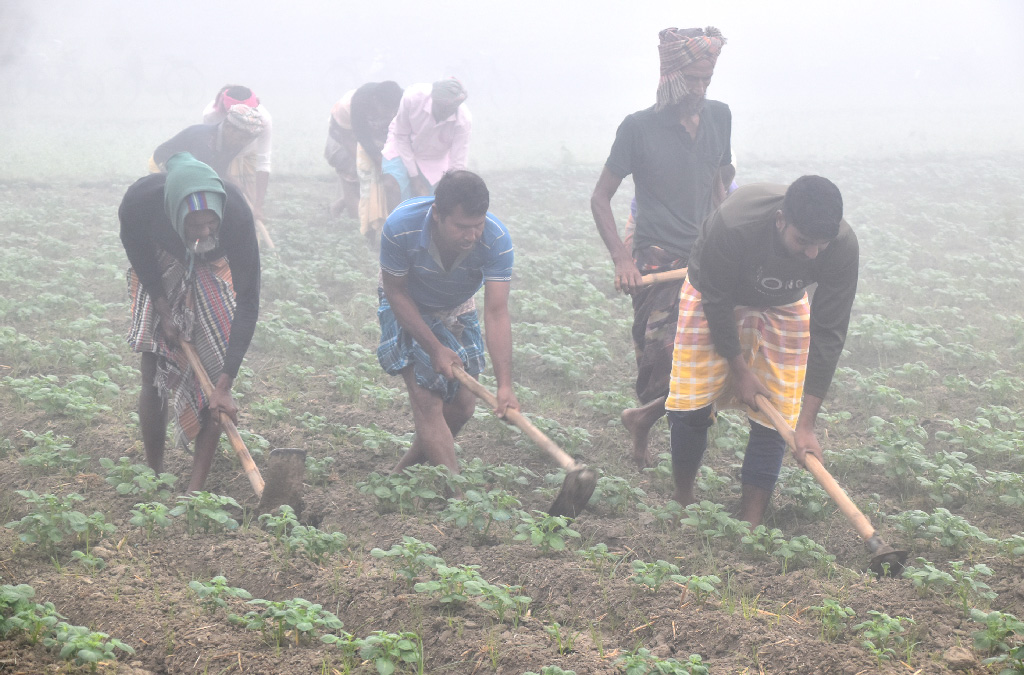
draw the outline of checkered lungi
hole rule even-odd
[[[810,307],[806,294],[794,303],[764,308],[740,306],[735,309],[742,354],[748,364],[771,394],[770,400],[793,428],[799,416],[810,341],[809,325]],[[729,362],[716,351],[702,306],[700,293],[686,280],[680,294],[679,315],[674,345],[669,397],[666,402],[665,409],[683,411],[696,410],[717,402],[720,407],[731,407],[739,404],[730,393]],[[758,411],[747,409],[748,417],[763,426],[773,428],[770,419]]]
[[[445,403],[454,400],[459,388],[458,380],[445,378],[434,370],[429,356],[419,343],[400,326],[383,292],[380,288],[378,317],[382,332],[377,354],[379,363],[388,374],[397,375],[409,365],[413,366],[417,384],[442,396]],[[485,367],[484,346],[474,299],[470,300],[455,308],[434,312],[421,312],[421,316],[441,343],[458,354],[467,373],[474,376],[479,375]]]
[[[224,257],[208,262],[197,261],[190,279],[185,264],[164,251],[158,251],[158,262],[162,269],[163,284],[176,326],[184,339],[193,345],[211,380],[215,383],[223,369],[235,307],[235,299],[228,260]],[[208,406],[208,401],[182,350],[169,348],[157,326],[159,319],[150,295],[141,284],[134,269],[129,268],[127,274],[128,288],[132,303],[132,322],[127,341],[134,352],[153,352],[159,357],[155,384],[162,398],[168,402],[175,418],[175,442],[185,445],[197,436],[200,426],[200,412]]]
[[[667,395],[669,391],[669,377],[672,363],[673,345],[677,325],[679,304],[678,300],[682,281],[668,281],[635,290],[632,296],[634,315],[632,334],[638,370],[635,389],[640,403],[644,404]],[[658,246],[650,246],[633,252],[634,262],[642,275],[685,268],[687,260],[673,256]]]

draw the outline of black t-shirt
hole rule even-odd
[[[260,288],[260,265],[259,252],[252,213],[238,188],[225,182],[226,196],[219,236],[218,247],[198,256],[199,260],[214,260],[225,255],[229,262],[236,305],[223,369],[234,378],[251,341],[258,315]],[[164,210],[164,187],[167,174],[151,174],[136,181],[127,191],[119,208],[120,236],[129,261],[147,292],[155,298],[165,297],[157,251],[161,249],[182,262],[186,259],[185,244],[174,229]]]
[[[241,148],[229,152],[217,148],[217,138],[219,124],[198,124],[186,128],[170,139],[159,146],[153,153],[153,161],[162,166],[173,155],[182,152],[187,152],[191,154],[198,160],[213,168],[222,179],[227,180],[229,167]]]
[[[736,306],[769,307],[792,303],[799,299],[811,284],[818,284],[812,300],[810,322],[810,348],[805,379],[805,393],[823,398],[827,392],[845,341],[858,279],[859,247],[855,234],[844,220],[841,224],[838,236],[812,260],[788,255],[780,240],[775,216],[781,208],[787,185],[751,184],[737,188],[705,222],[691,254],[688,277],[692,285],[701,293],[702,305],[717,352],[727,359],[741,353],[734,311]]]
[[[628,115],[619,126],[606,166],[609,171],[620,178],[633,174],[637,203],[636,227],[633,242],[634,250],[654,245],[668,251],[672,256],[687,259],[701,224],[712,210],[715,180],[720,167],[731,163],[731,111],[723,102],[707,100],[701,113],[696,138],[692,138],[678,119],[678,112],[670,108],[656,113],[653,107]]]

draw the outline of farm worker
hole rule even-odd
[[[857,285],[859,250],[857,237],[843,219],[842,194],[832,182],[819,176],[803,176],[790,185],[754,184],[740,187],[704,222],[690,257],[687,278],[681,290],[668,401],[675,500],[684,505],[694,502],[694,483],[707,443],[707,430],[713,421],[713,403],[724,403],[727,389],[749,408],[750,434],[743,463],[740,518],[757,526],[762,520],[781,467],[786,442],[757,407],[755,395],[764,395],[795,429],[795,459],[803,466],[808,453],[822,460],[822,452],[814,431],[815,420],[836,368],[844,344]],[[817,283],[812,303],[807,300],[806,288]]]
[[[259,110],[242,104],[237,104],[230,110],[228,115],[218,123],[193,125],[186,128],[156,148],[152,157],[154,171],[164,170],[164,166],[170,157],[182,152],[187,152],[200,161],[214,169],[222,180],[239,183],[232,178],[231,166],[241,151],[260,135],[265,127],[265,120]]]
[[[360,231],[368,240],[375,251],[379,248],[380,232],[388,213],[383,181],[381,151],[387,139],[388,127],[396,115],[403,91],[399,85],[392,81],[367,83],[347,93],[332,107],[324,156],[337,173],[342,187],[342,196],[330,206],[332,215],[338,215],[344,210],[359,217]]]
[[[230,391],[253,334],[258,314],[260,286],[260,260],[252,213],[238,187],[220,180],[215,171],[187,153],[179,153],[166,160],[167,173],[150,174],[136,181],[127,191],[119,208],[120,234],[130,265],[128,283],[132,304],[132,318],[128,341],[133,350],[141,353],[142,388],[139,403],[139,422],[148,464],[158,474],[163,468],[168,402],[176,418],[176,442],[184,445],[195,439],[194,463],[188,491],[202,490],[221,432],[219,413],[237,420],[237,408]],[[205,397],[179,345],[182,340],[192,343],[215,387],[212,397]]]
[[[272,116],[252,90],[247,87],[239,85],[224,85],[203,111],[203,124],[216,124],[225,121],[234,105],[245,105],[255,109],[262,121],[262,126],[258,134],[238,153],[229,170],[229,178],[241,187],[249,202],[256,219],[262,221],[264,217],[264,205],[271,169],[272,141]]]
[[[652,464],[647,442],[650,428],[664,413],[681,281],[641,287],[641,274],[685,268],[700,225],[725,195],[724,185],[730,184],[734,173],[731,164],[731,113],[727,105],[704,97],[725,39],[716,27],[689,29],[668,28],[659,33],[661,73],[654,106],[627,116],[619,127],[608,158],[591,197],[591,207],[596,225],[614,263],[616,289],[632,295],[634,318],[632,333],[638,369],[636,391],[641,407],[624,410],[621,420],[631,435],[633,459],[640,468]],[[628,248],[619,235],[610,202],[624,178],[632,173],[636,193],[635,230]]]
[[[404,91],[396,115],[390,124],[385,145],[382,151],[384,176],[389,209],[393,209],[399,202],[412,197],[432,194],[436,183],[447,170],[466,169],[471,125],[470,112],[463,103],[468,95],[459,79],[449,78],[432,83],[414,84]]]
[[[502,417],[509,408],[519,409],[511,379],[511,330],[508,301],[514,254],[510,235],[506,227],[488,211],[489,191],[481,178],[472,172],[459,170],[446,172],[437,184],[435,196],[415,198],[402,203],[388,218],[383,229],[380,254],[381,276],[378,316],[382,333],[377,355],[385,372],[405,379],[416,428],[413,445],[393,470],[398,473],[416,462],[443,465],[458,473],[453,439],[475,411],[474,395],[453,377],[453,368],[461,368],[474,377],[484,369],[484,346],[473,295],[483,286],[487,345],[497,382],[497,406],[495,413]]]

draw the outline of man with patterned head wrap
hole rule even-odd
[[[260,282],[260,260],[252,213],[239,188],[220,179],[212,168],[183,152],[166,159],[166,173],[151,174],[135,182],[127,191],[119,208],[120,236],[130,263],[128,285],[132,303],[132,320],[128,341],[133,350],[142,354],[142,389],[139,402],[139,422],[149,466],[158,473],[163,469],[168,403],[175,413],[177,443],[196,441],[189,491],[202,490],[221,432],[218,415],[223,412],[235,420],[238,413],[230,391],[253,334],[258,313]],[[182,340],[192,343],[215,387],[212,397],[206,398],[179,345]]]
[[[468,95],[460,81],[453,77],[430,84],[425,83],[410,85],[404,92],[396,115],[389,127],[387,140],[382,151],[383,161],[382,165],[390,210],[406,199],[433,194],[434,187],[446,171],[467,168],[469,140],[472,122],[469,111],[463,103]]]
[[[175,154],[186,152],[215,170],[222,180],[234,183],[242,190],[256,219],[258,234],[266,245],[273,247],[260,215],[267,182],[257,168],[250,150],[253,144],[261,138],[268,128],[269,120],[260,106],[253,107],[245,103],[234,103],[217,122],[190,126],[159,146],[152,155],[150,171],[163,171],[165,162]]]
[[[619,126],[611,151],[592,195],[591,205],[595,223],[615,266],[615,288],[632,296],[634,319],[632,331],[638,367],[636,390],[641,407],[624,410],[621,419],[631,435],[634,462],[643,467],[652,463],[647,444],[649,429],[665,414],[664,403],[668,391],[681,281],[642,287],[641,275],[685,267],[701,223],[722,200],[735,172],[731,166],[731,112],[726,104],[704,98],[725,39],[717,28],[667,29],[659,32],[661,72],[654,106],[627,116]],[[624,178],[632,173],[636,191],[637,215],[631,250],[622,243],[611,207],[611,200]]]
[[[202,118],[204,124],[218,124],[226,119],[235,105],[242,105],[255,109],[262,121],[262,125],[257,134],[242,148],[233,161],[229,173],[230,179],[240,186],[248,199],[258,221],[263,220],[263,208],[271,170],[272,142],[273,123],[271,114],[252,89],[241,85],[225,85],[203,111]],[[258,224],[258,234],[260,234],[260,224]]]
[[[164,166],[170,157],[182,152],[187,152],[200,161],[214,169],[222,180],[234,180],[231,172],[232,164],[243,149],[259,136],[265,126],[265,121],[261,113],[257,109],[241,104],[234,105],[224,119],[217,123],[193,125],[188,127],[157,147],[153,154],[151,170],[164,170]]]

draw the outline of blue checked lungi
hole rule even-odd
[[[388,374],[397,375],[411,364],[414,369],[417,384],[442,396],[445,402],[451,402],[458,392],[459,382],[455,379],[450,380],[435,372],[427,353],[399,324],[383,292],[379,289],[379,300],[378,317],[381,329],[381,338],[377,353],[379,363]],[[450,310],[443,310],[436,312],[421,312],[421,316],[441,343],[458,354],[467,373],[474,376],[480,375],[485,366],[484,343],[475,305],[472,298],[468,302]]]

